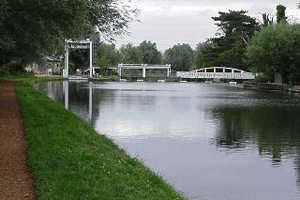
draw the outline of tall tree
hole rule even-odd
[[[101,72],[99,72],[103,75],[106,71],[109,66],[113,66],[118,64],[121,60],[121,58],[120,54],[116,49],[114,44],[106,44],[102,42],[101,42],[98,47],[97,56],[97,65],[100,66]]]
[[[207,41],[203,43],[199,43],[196,48],[195,53],[195,62],[196,68],[203,68],[212,66],[216,66],[218,62],[215,58],[217,58],[219,53],[220,52],[217,52],[214,44],[209,40],[207,40]]]
[[[100,31],[102,35],[112,39],[113,35],[123,34],[126,29],[129,22],[134,19],[135,10],[130,7],[122,0],[110,0],[106,1],[102,0],[1,0],[0,17],[1,17],[0,26],[1,35],[0,40],[0,66],[9,64],[13,61],[21,63],[26,63],[41,60],[45,55],[50,54],[63,47],[65,39],[75,39],[83,35],[88,34],[96,30]]]
[[[273,25],[274,23],[273,17],[270,16],[270,14],[264,13],[263,12],[262,17],[263,21],[261,25],[263,27],[265,27],[269,25]]]
[[[219,31],[220,32],[216,33],[217,38],[210,38],[214,45],[214,51],[216,52],[213,57],[214,61],[213,63],[222,66],[235,67],[243,69],[247,69],[247,66],[240,62],[244,57],[244,50],[247,44],[248,45],[256,30],[258,30],[258,24],[256,21],[256,19],[246,15],[247,11],[235,11],[229,10],[229,12],[219,12],[219,17],[211,17],[216,22],[215,24],[219,27]]]
[[[276,13],[277,19],[277,23],[279,24],[281,22],[286,22],[287,17],[286,17],[285,13],[286,9],[286,7],[282,5],[277,5],[276,9],[277,11],[277,15]]]
[[[141,54],[141,57],[142,63],[153,64],[160,64],[162,61],[162,54],[157,50],[156,43],[152,43],[151,41],[143,41],[138,47],[139,50]]]
[[[247,11],[235,11],[229,10],[229,12],[219,12],[219,16],[217,17],[212,17],[212,19],[217,23],[215,23],[219,28],[220,32],[216,34],[220,38],[216,38],[216,42],[217,41],[223,40],[228,46],[224,46],[225,50],[226,48],[230,48],[232,47],[229,43],[238,39],[240,39],[247,43],[254,34],[258,27],[258,22],[257,24],[256,19],[246,15]]]
[[[121,61],[122,63],[133,64],[138,64],[142,63],[142,58],[140,50],[136,47],[132,45],[134,44],[129,43],[125,45],[122,45],[120,49],[121,57]]]
[[[167,49],[164,54],[164,62],[172,65],[172,69],[179,71],[186,71],[190,70],[190,69],[194,63],[194,52],[192,48],[191,48],[189,44],[177,44],[171,48]]]
[[[253,39],[250,45],[248,46],[246,56],[254,71],[258,72],[262,72],[268,75],[273,76],[277,73],[281,74],[283,84],[288,84],[291,82],[300,82],[300,39],[300,25],[296,24],[288,24],[282,21],[281,23],[272,26],[268,26],[262,29]]]

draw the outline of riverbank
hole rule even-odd
[[[268,83],[263,83],[248,81],[244,81],[242,85],[242,88],[247,89],[259,90],[276,91],[283,91],[287,92],[300,93],[300,86],[294,86],[291,88],[288,86],[284,86],[280,84]]]
[[[87,124],[73,113],[67,110],[59,103],[51,99],[44,94],[35,90],[27,84],[19,82],[15,84],[19,95],[19,101],[21,102],[26,132],[26,138],[29,144],[28,154],[29,156],[29,167],[35,180],[38,197],[42,199],[185,199],[182,195],[177,192],[172,186],[168,184],[158,175],[153,172],[138,159],[130,157],[124,150],[119,148],[112,140],[103,135],[98,134]]]

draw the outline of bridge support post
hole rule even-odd
[[[69,63],[69,48],[67,47],[65,47],[65,66],[63,70],[63,77],[66,78],[68,77],[68,73]]]
[[[145,78],[146,76],[146,70],[147,64],[142,64],[142,77]]]
[[[123,64],[121,63],[119,64],[118,65],[118,72],[120,79],[122,76],[122,68]]]
[[[94,71],[92,65],[92,60],[93,62],[92,57],[93,59],[92,50],[92,41],[89,42],[90,50],[90,64],[89,62],[90,68],[90,77],[91,79],[94,74]]]
[[[167,70],[167,77],[169,77],[171,73],[171,65],[170,64],[166,64]]]

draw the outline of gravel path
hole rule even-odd
[[[36,198],[34,189],[33,185],[33,181],[31,177],[28,169],[26,165],[26,143],[24,133],[24,129],[22,116],[20,106],[17,99],[14,82],[0,82],[0,199],[7,200],[19,200],[24,199],[29,200]]]

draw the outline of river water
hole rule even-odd
[[[92,125],[100,133],[105,134],[131,155],[137,157],[152,169],[161,175],[168,182],[191,199],[227,200],[262,199],[267,200],[300,199],[300,98],[292,94],[246,90],[240,88],[219,84],[189,83],[152,83],[114,82],[110,83],[77,81],[38,83],[35,88],[45,91],[51,97],[61,102],[64,106],[77,114]]]

